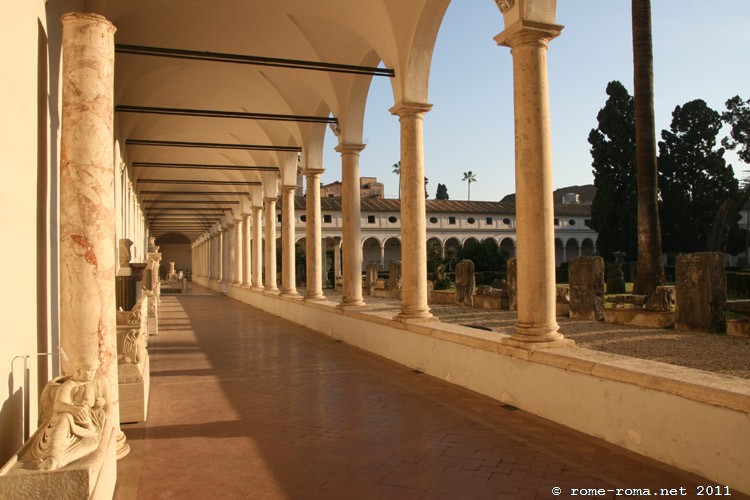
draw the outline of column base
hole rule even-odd
[[[249,284],[243,284],[239,287],[241,288],[246,289],[251,289],[251,285]]]
[[[260,285],[254,285],[249,289],[256,291],[264,291],[264,287]]]
[[[322,294],[316,294],[306,295],[304,298],[305,301],[309,301],[314,302],[312,301],[318,302],[327,301],[327,297],[321,293]]]
[[[516,331],[510,338],[506,338],[501,341],[504,344],[527,349],[539,349],[563,347],[571,347],[575,346],[575,342],[570,339],[565,339],[563,335],[558,332],[558,324],[555,322],[547,324],[535,325],[519,323],[516,324]]]
[[[295,289],[296,290],[281,291],[280,295],[284,297],[292,298],[296,298],[301,297],[297,290]]]
[[[278,288],[263,288],[263,292],[270,295],[276,295],[280,294],[280,292]]]
[[[119,460],[125,457],[129,454],[130,450],[130,446],[126,441],[126,436],[121,430],[116,428],[116,459]]]
[[[418,323],[435,321],[439,320],[428,310],[411,310],[402,308],[401,312],[395,316],[394,316],[393,320],[401,322],[406,323]]]
[[[355,300],[346,302],[342,301],[335,307],[345,310],[362,309],[368,306],[363,300]]]

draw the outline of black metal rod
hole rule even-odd
[[[263,113],[243,112],[219,110],[204,110],[184,108],[171,108],[144,106],[123,105],[119,105],[114,109],[119,112],[152,114],[201,117],[277,121],[309,123],[337,123],[337,119],[334,117],[310,116],[306,115],[294,115]]]
[[[200,207],[202,208],[190,207],[154,207],[146,210],[151,211],[158,211],[159,213],[168,212],[177,212],[200,213],[207,213],[218,212],[222,213],[231,209]]]
[[[138,179],[137,184],[178,184],[201,185],[243,186],[259,186],[263,183],[252,181],[214,181],[191,179]]]
[[[243,144],[219,143],[210,143],[183,141],[165,141],[138,139],[127,139],[125,145],[147,146],[166,147],[210,148],[217,149],[233,149],[259,151],[301,152],[303,148],[296,146],[286,146]]]
[[[270,166],[231,165],[218,165],[196,164],[170,163],[148,162],[132,162],[132,167],[149,168],[169,168],[188,169],[211,170],[244,171],[279,171],[278,167]]]
[[[201,51],[121,44],[115,44],[116,53],[148,56],[230,63],[277,67],[318,71],[379,76],[395,77],[394,69],[311,61],[280,58],[274,58],[258,56]]]
[[[142,190],[138,192],[139,195],[148,194],[171,195],[219,195],[227,195],[231,196],[238,195],[243,195],[247,194],[246,192],[236,191],[187,191],[165,190]],[[223,201],[220,203],[233,203],[230,201]]]
[[[142,203],[153,204],[165,204],[169,203],[184,204],[201,204],[220,205],[227,204],[231,205],[235,205],[241,203],[238,201],[228,201],[206,200],[141,200]],[[227,210],[231,209],[231,207],[226,207]],[[145,191],[141,191],[142,195]]]

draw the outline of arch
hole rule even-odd
[[[570,261],[571,258],[577,257],[581,255],[581,250],[578,242],[576,238],[571,238],[567,240],[565,247],[565,253],[566,261]]]
[[[469,237],[465,237],[461,243],[461,247],[465,247],[468,244],[474,244],[474,243],[478,245],[480,244],[480,240],[477,237],[473,236],[467,236]]]
[[[506,259],[512,258],[516,258],[516,244],[514,239],[509,237],[504,237],[500,242],[500,248],[503,255]]]
[[[362,258],[363,266],[374,262],[380,266],[383,266],[381,250],[382,247],[381,242],[378,238],[370,236],[362,241]]]
[[[402,256],[401,240],[397,237],[389,237],[384,243],[384,268],[387,269],[389,268],[391,263],[394,262],[400,261]]]
[[[594,255],[595,251],[595,246],[593,240],[589,238],[585,238],[581,244],[581,256],[587,256]]]

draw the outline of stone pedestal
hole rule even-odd
[[[16,455],[0,469],[0,500],[62,499],[112,500],[114,494],[117,472],[116,437],[117,429],[110,424],[106,427],[97,450],[90,455],[54,471],[46,471],[28,470],[18,463]],[[23,454],[24,450],[20,450],[19,455]]]
[[[402,293],[401,291],[402,287],[402,265],[401,261],[391,262],[389,269],[389,273],[387,285],[389,293],[389,297],[394,298],[400,298]]]
[[[693,330],[711,332],[717,332],[724,331],[725,325],[724,309],[726,301],[726,273],[724,267],[724,255],[719,252],[702,252],[690,254],[678,255],[676,259],[677,320],[675,325],[677,330]]]
[[[569,272],[570,292],[569,313],[571,319],[579,319],[599,321],[603,319],[604,301],[604,260],[598,256],[575,257],[569,261]]]
[[[149,360],[147,347],[148,343],[148,298],[144,296],[133,308],[122,321],[118,316],[118,378],[120,405],[120,422],[127,423],[146,421],[148,412],[148,402],[150,383]]]

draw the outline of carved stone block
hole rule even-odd
[[[603,319],[604,301],[604,260],[598,256],[584,256],[571,259],[569,263],[569,276],[570,292],[569,313],[571,319],[579,319],[599,321]]]
[[[675,327],[679,330],[693,330],[711,332],[725,331],[725,320],[724,309],[726,301],[726,273],[724,267],[724,254],[719,252],[699,252],[701,253],[686,254],[677,256],[676,261],[677,319]]]

